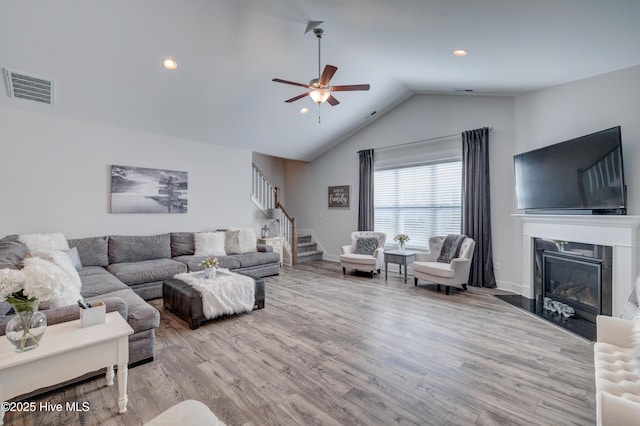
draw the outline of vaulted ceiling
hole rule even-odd
[[[50,106],[8,97],[7,87],[0,90],[0,105],[26,109],[47,114],[246,149],[291,159],[310,160],[415,93],[449,93],[511,95],[545,88],[640,64],[640,0],[348,0],[47,0],[3,1],[0,10],[0,67],[55,80],[55,104]],[[322,66],[329,63],[339,68],[332,80],[333,85],[370,83],[371,91],[335,93],[341,103],[334,107],[324,103],[320,108],[308,97],[287,105],[284,100],[304,92],[303,88],[271,82],[274,77],[306,83],[318,74],[317,40],[312,32],[305,34],[308,21],[323,21]],[[176,59],[179,68],[169,72],[160,65],[166,56]],[[455,57],[452,50],[467,49],[467,57]],[[306,105],[308,114],[299,113]]]

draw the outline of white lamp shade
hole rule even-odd
[[[269,219],[276,220],[280,220],[282,217],[282,210],[278,208],[274,209],[269,209],[267,212],[267,218]]]

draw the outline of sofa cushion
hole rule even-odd
[[[169,278],[178,273],[187,272],[187,268],[185,264],[171,259],[156,259],[152,260],[133,262],[117,263],[109,265],[107,270],[124,283],[128,285],[132,285],[157,281],[162,281]]]
[[[105,267],[109,265],[108,248],[108,237],[104,236],[99,237],[94,237],[68,240],[69,246],[77,248],[83,267],[90,266],[98,266]]]
[[[4,268],[15,269],[22,269],[22,262],[27,254],[28,250],[26,246],[18,242],[0,242],[0,269],[6,269]]]
[[[109,264],[113,264],[129,262],[135,262],[158,259],[169,259],[171,255],[170,235],[168,233],[159,235],[147,236],[109,236]]]
[[[447,263],[437,262],[413,262],[413,270],[427,274],[445,278],[453,278],[455,271],[451,269],[451,265]]]
[[[105,269],[101,267],[94,266],[84,267],[79,274],[82,282],[81,295],[85,298],[90,298],[98,296],[118,290],[129,289],[129,286],[123,283]]]
[[[171,258],[185,255],[193,255],[195,251],[194,233],[190,232],[182,232],[178,233],[170,233],[171,241]]]
[[[240,268],[246,268],[273,263],[278,264],[280,263],[280,254],[276,252],[260,253],[254,252],[256,253],[246,253],[232,256],[237,259],[240,264]]]
[[[369,255],[366,255],[350,253],[351,254],[344,254],[340,256],[340,261],[343,262],[353,264],[366,265],[370,266],[376,264],[376,258]]]
[[[640,403],[640,379],[636,371],[636,363],[632,348],[623,348],[609,343],[601,342],[594,343],[594,359],[596,387],[597,391],[603,391],[635,402]]]
[[[204,266],[200,264],[207,256],[177,256],[173,260],[183,263],[187,266],[189,272],[198,271],[204,269]],[[228,269],[233,270],[240,268],[240,261],[234,256],[218,256],[219,263],[219,267]]]
[[[101,295],[105,298],[110,297],[118,297],[124,300],[128,307],[128,323],[133,329],[135,333],[146,330],[158,327],[160,322],[160,316],[158,310],[143,300],[142,298],[129,288],[127,289],[119,290]]]

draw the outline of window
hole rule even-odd
[[[421,247],[428,247],[428,239],[432,236],[439,235],[456,234],[461,232],[461,199],[462,161],[458,159],[406,167],[390,167],[374,171],[374,200],[375,230],[387,234],[387,242],[393,242],[393,237],[399,233],[406,233],[411,237],[408,246]]]

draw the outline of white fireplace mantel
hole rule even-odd
[[[522,296],[533,299],[534,295],[533,279],[534,273],[534,238],[543,238],[609,246],[613,247],[613,284],[612,293],[613,315],[618,316],[622,311],[625,302],[629,296],[634,281],[638,273],[639,256],[638,241],[638,233],[640,229],[640,216],[620,215],[557,215],[513,214],[522,221],[522,259],[523,273]]]

